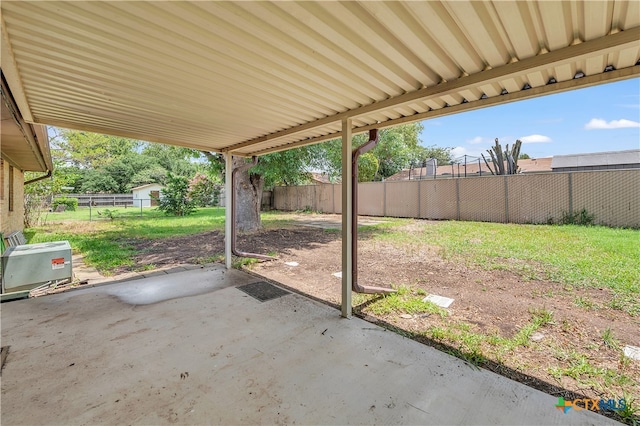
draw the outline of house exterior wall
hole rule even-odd
[[[132,190],[133,196],[133,202],[134,206],[141,207],[151,207],[151,191],[161,191],[164,187],[159,184],[152,184],[139,188],[135,188]]]
[[[24,175],[23,171],[15,167],[10,166],[8,162],[1,160],[0,171],[1,180],[0,183],[1,190],[0,191],[0,231],[3,235],[7,235],[13,232],[23,230],[24,226]],[[13,209],[10,208],[10,197],[13,197]],[[10,184],[13,183],[13,191],[11,191]],[[9,178],[12,171],[13,179]]]

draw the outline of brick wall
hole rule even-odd
[[[17,168],[10,166],[6,161],[2,160],[0,167],[0,231],[5,235],[23,229],[24,213],[24,173]],[[13,197],[13,209],[10,211],[10,197]],[[11,194],[10,183],[13,183],[13,191]],[[13,173],[13,179],[9,178],[11,170]]]

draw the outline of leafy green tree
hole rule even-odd
[[[73,185],[76,191],[125,193],[134,187],[150,183],[165,183],[168,171],[177,176],[193,178],[197,172],[207,166],[199,151],[187,148],[138,141],[88,132],[58,129],[51,142],[53,156],[59,163],[58,170],[73,170],[76,179]]]
[[[147,184],[154,183],[158,183],[164,185],[166,181],[168,172],[165,168],[158,164],[153,164],[148,167],[138,171],[131,179],[131,183],[132,187],[136,187]]]
[[[221,186],[219,179],[214,180],[205,174],[200,172],[198,172],[194,178],[189,181],[189,197],[192,199],[196,206],[201,207],[216,205],[219,197]]]
[[[265,186],[302,184],[309,182],[309,171],[320,170],[327,172],[331,178],[341,177],[342,168],[341,139],[323,143],[270,154],[260,157],[258,165],[242,173],[238,173],[235,191],[237,197],[238,229],[242,231],[252,231],[261,228],[260,211],[262,192]],[[415,123],[382,130],[378,147],[361,157],[359,168],[360,179],[370,179],[371,170],[375,169],[375,159],[379,164],[379,170],[374,175],[379,179],[386,177],[408,166],[422,148],[419,144],[419,137],[422,127],[419,123]],[[206,152],[202,152],[209,161],[209,168],[220,174],[224,169],[224,161],[222,155]],[[367,134],[354,135],[353,144],[356,148],[366,142],[368,138]],[[246,163],[247,159],[233,157],[234,168]]]
[[[120,158],[116,159],[107,165],[96,169],[87,169],[81,170],[81,174],[79,190],[82,192],[93,193],[107,192],[110,193],[128,193],[133,187],[137,186],[134,180],[137,174],[139,176],[149,167],[148,159],[136,153],[131,153]],[[153,183],[151,182],[143,182],[140,184]],[[166,170],[162,172],[166,175]]]
[[[378,145],[370,152],[378,161],[379,167],[375,177],[376,180],[381,180],[399,172],[420,160],[433,157],[439,160],[448,162],[450,158],[450,148],[426,147],[421,146],[419,136],[424,127],[419,123],[412,123],[380,130]],[[314,150],[314,166],[321,170],[327,171],[332,178],[340,177],[342,171],[341,140],[336,139],[319,145]],[[366,143],[368,139],[368,134],[358,134],[353,137],[353,144],[354,148]]]
[[[148,160],[140,155],[137,150],[142,146],[141,142],[125,138],[87,132],[63,129],[54,130],[54,134],[51,140],[52,156],[60,175],[67,174],[72,175],[76,178],[71,184],[75,191],[90,192],[126,192],[132,187],[131,180],[136,173],[148,167]]]
[[[184,216],[188,215],[196,211],[195,202],[189,196],[189,180],[183,176],[178,176],[168,173],[167,182],[165,188],[161,190],[161,195],[159,202],[158,209],[162,211],[167,215]]]
[[[519,160],[526,159],[531,159],[531,158],[528,154],[524,153],[523,153],[521,154],[520,154],[518,158]]]
[[[363,154],[358,158],[358,182],[369,182],[373,180],[379,168],[379,164],[377,158],[370,152]]]
[[[89,132],[62,129],[51,139],[52,155],[66,164],[86,169],[97,169],[107,165],[118,158],[125,156],[133,152],[140,146],[140,142],[125,138],[93,133]]]
[[[103,169],[106,173],[108,173],[117,184],[116,193],[128,193],[134,186],[132,182],[135,175],[141,171],[149,167],[149,160],[137,153],[132,153],[121,157],[112,162]]]
[[[293,185],[304,184],[309,182],[309,173],[316,161],[317,150],[315,146],[308,146],[265,155],[261,157],[257,166],[251,169],[251,173],[263,176],[264,182],[264,186],[269,187],[280,185],[288,186]]]
[[[237,209],[237,224],[238,230],[246,232],[254,231],[261,228],[260,209],[263,191],[266,182],[269,186],[276,185],[289,185],[309,182],[310,165],[315,161],[315,153],[316,147],[310,146],[266,155],[259,158],[258,165],[237,174],[237,179],[234,191],[236,195]],[[224,157],[220,154],[203,152],[209,162],[209,170],[222,174],[224,170]],[[246,164],[248,160],[242,157],[233,157],[233,169]]]
[[[117,181],[113,178],[111,174],[104,170],[97,170],[91,169],[83,172],[82,182],[80,188],[80,192],[85,193],[118,193],[119,185]]]
[[[380,135],[380,141],[376,146],[372,152],[379,161],[378,177],[382,178],[386,178],[395,174],[407,167],[414,158],[419,147],[419,135],[423,128],[422,124],[418,123],[412,123],[381,130]]]
[[[155,143],[145,143],[141,153],[145,157],[151,162],[148,164],[159,164],[167,171],[175,175],[184,176],[188,178],[193,178],[198,170],[198,166],[194,161],[202,158],[200,151],[187,148]]]
[[[417,147],[414,155],[413,164],[418,166],[423,164],[425,160],[432,158],[437,159],[437,165],[441,166],[450,164],[451,160],[451,152],[452,148],[446,147],[440,147],[434,145],[427,147],[421,146]]]
[[[64,164],[60,164],[54,160],[54,164],[53,179],[54,183],[52,187],[54,191],[53,194],[59,194],[63,187],[67,188],[72,192],[79,192],[82,182],[84,170],[74,166],[65,166]]]

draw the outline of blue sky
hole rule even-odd
[[[453,157],[466,155],[479,156],[492,146],[496,136],[504,148],[506,143],[512,144],[517,138],[523,141],[521,152],[536,158],[557,155],[635,149],[640,148],[640,78],[627,80],[571,91],[474,111],[423,121],[424,130],[421,134],[422,145],[429,146],[453,147]]]

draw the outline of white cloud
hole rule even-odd
[[[466,153],[468,156],[468,152],[466,148],[462,147],[456,147],[451,150],[451,156],[454,158],[465,155]]]
[[[467,139],[466,142],[470,144],[479,144],[487,142],[488,141],[484,138],[480,136],[477,136],[471,139]]]
[[[585,125],[585,129],[589,130],[596,129],[607,129],[630,128],[636,128],[640,127],[640,122],[633,121],[624,119],[617,120],[613,120],[608,122],[602,119],[593,118]]]
[[[464,147],[460,146],[456,147],[451,150],[451,157],[454,159],[458,159],[465,156],[466,155],[470,157],[480,157],[481,153],[484,152],[486,156],[486,153],[485,151],[481,149],[468,149]]]
[[[551,138],[547,136],[536,134],[532,134],[534,135],[530,135],[519,138],[523,143],[546,143],[553,142]]]

